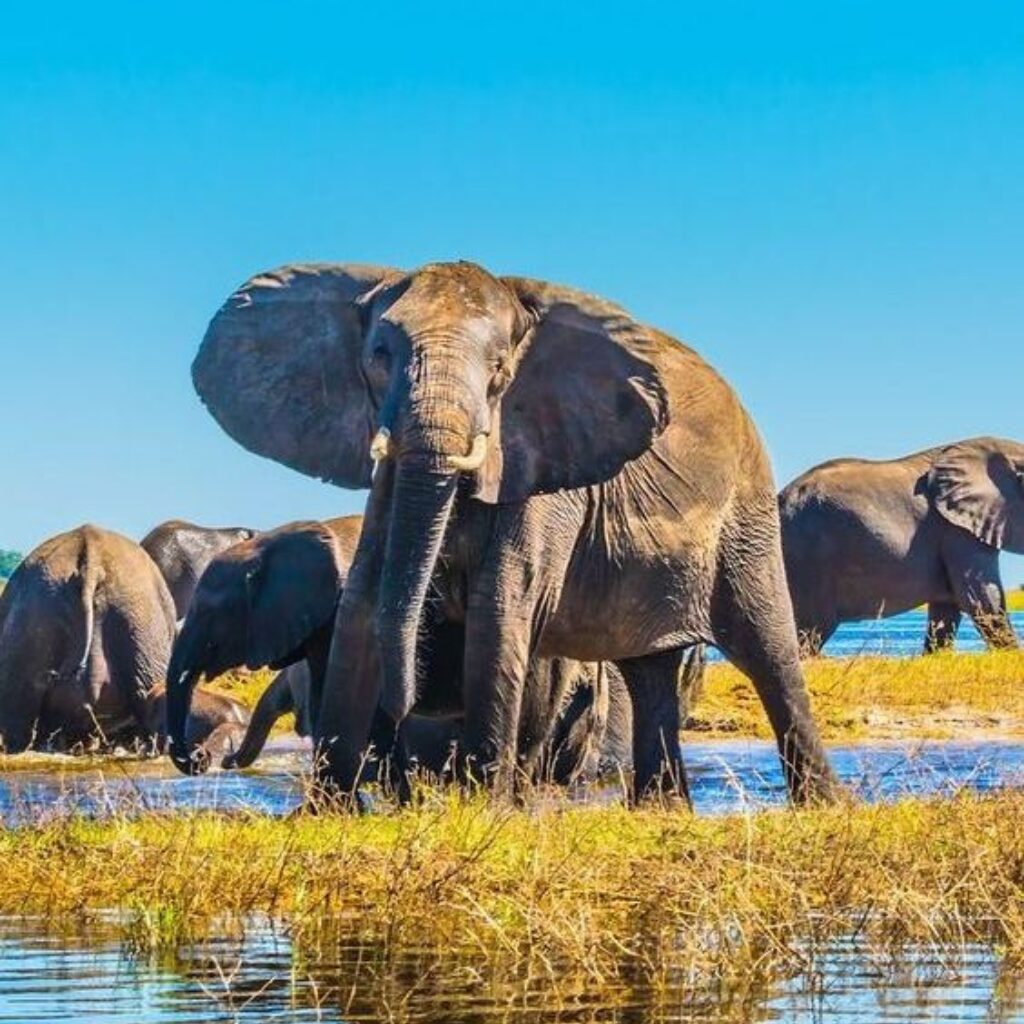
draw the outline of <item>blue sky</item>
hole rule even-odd
[[[882,457],[981,432],[1022,437],[1024,349],[1024,5],[905,3],[619,5],[586,4],[447,5],[229,4],[21,5],[5,12],[0,41],[0,367],[0,454],[6,486],[0,513],[0,547],[28,548],[53,533],[88,519],[136,536],[167,516],[260,526],[360,509],[362,496],[332,489],[245,453],[222,435],[192,393],[187,369],[207,321],[231,288],[256,270],[291,260],[332,259],[412,265],[435,258],[473,258],[496,270],[561,280],[602,292],[695,345],[735,384],[763,430],[781,482],[821,459],[846,454]]]

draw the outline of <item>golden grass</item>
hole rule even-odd
[[[39,915],[54,929],[119,909],[125,938],[138,949],[168,949],[213,934],[238,934],[258,914],[285,923],[301,950],[314,951],[339,933],[388,948],[461,949],[515,972],[554,970],[565,963],[597,980],[629,975],[658,983],[679,970],[694,980],[764,977],[799,969],[829,938],[854,933],[872,945],[893,952],[908,943],[995,943],[1012,958],[1024,953],[1024,848],[1020,838],[1024,794],[1009,792],[993,796],[699,818],[680,812],[542,804],[528,813],[485,801],[431,793],[420,809],[375,816],[280,819],[212,814],[123,816],[101,823],[75,818],[0,833],[0,913]]]
[[[817,721],[827,741],[897,738],[970,738],[987,734],[1024,735],[1024,650],[977,653],[948,653],[910,658],[859,657],[847,659],[821,657],[803,663]],[[717,736],[770,737],[768,724],[752,686],[741,673],[727,664],[715,664],[708,669],[704,690],[693,714],[695,728]]]

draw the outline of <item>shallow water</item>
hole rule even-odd
[[[927,628],[927,614],[923,611],[911,611],[889,618],[843,623],[825,646],[824,651],[829,656],[842,657],[879,655],[901,657],[916,655],[921,653]],[[972,623],[965,617],[959,630],[956,645],[957,651],[978,652],[985,650],[984,642]],[[1024,639],[1024,612],[1012,612],[1009,617],[1018,635]],[[712,650],[709,655],[712,660],[720,659],[718,652]]]
[[[140,774],[130,762],[85,770],[69,764],[67,770],[21,770],[0,775],[0,819],[9,825],[44,820],[49,816],[79,813],[97,817],[134,810],[252,810],[274,815],[286,814],[301,804],[304,784],[303,772],[310,755],[303,749],[280,749],[258,762],[258,769],[246,772],[214,772],[198,777],[181,776],[166,762],[145,764]],[[829,755],[837,773],[861,798],[869,801],[892,800],[911,795],[950,794],[962,788],[983,792],[1004,787],[1024,787],[1024,745],[1009,741],[962,742],[923,741],[914,743],[879,743],[832,747]],[[779,761],[773,743],[752,741],[685,742],[682,748],[696,813],[721,813],[783,805],[787,798]],[[576,791],[570,798],[603,802],[621,797],[617,786],[602,785]]]
[[[129,958],[116,940],[99,932],[71,937],[49,936],[30,921],[1,920],[0,925],[0,1023],[70,1019],[98,1024],[190,1024],[202,1021],[346,1021],[391,1019],[450,1024],[462,1022],[614,1021],[618,1022],[728,1020],[792,1022],[873,1021],[1015,1021],[1024,1019],[1021,993],[992,950],[973,945],[957,950],[914,947],[897,962],[877,957],[855,940],[836,941],[817,953],[796,975],[750,991],[694,987],[683,979],[671,979],[660,989],[615,978],[598,987],[565,964],[529,981],[516,980],[515,972],[495,971],[471,954],[408,950],[386,956],[381,949],[341,940],[326,955],[310,960],[293,949],[288,937],[265,926],[252,928],[244,941],[209,941],[165,962]]]

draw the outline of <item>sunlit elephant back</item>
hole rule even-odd
[[[796,653],[797,641],[784,581],[774,483],[762,441],[732,390],[694,351],[635,319],[617,304],[574,289],[518,277],[496,277],[474,263],[430,264],[410,273],[357,266],[300,264],[257,275],[231,296],[211,323],[192,370],[198,393],[224,428],[247,448],[309,474],[355,489],[372,485],[362,533],[338,612],[319,730],[325,784],[350,792],[367,746],[403,720],[416,702],[421,652],[416,645],[432,586],[452,616],[465,624],[466,772],[501,785],[516,764],[517,734],[531,653],[619,664],[632,701],[636,795],[685,791],[678,745],[678,672],[686,647],[712,641],[753,678],[772,723],[794,797],[828,794],[834,784],[812,719]]]
[[[938,447],[893,460],[836,459],[811,469],[788,485],[779,496],[786,566],[797,622],[806,649],[815,653],[843,621],[891,616],[927,603],[929,616],[925,647],[928,652],[953,643],[962,614],[969,614],[990,646],[1012,646],[1017,643],[1008,618],[997,558],[1001,549],[1024,554],[1024,444],[983,436]]]

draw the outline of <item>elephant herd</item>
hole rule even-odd
[[[799,658],[820,648],[841,622],[929,606],[926,651],[950,645],[965,613],[993,646],[1015,644],[997,568],[999,549],[1024,550],[1024,445],[988,438],[963,441],[888,462],[843,459],[816,466],[776,494],[764,444],[732,389],[696,352],[605,299],[546,282],[494,275],[473,263],[433,263],[411,272],[359,265],[292,265],[257,275],[232,294],[212,320],[193,364],[194,387],[218,423],[243,447],[341,487],[369,490],[364,516],[290,524],[268,532],[207,530],[174,520],[155,529],[140,544],[88,526],[44,543],[19,567],[0,599],[0,729],[6,749],[127,736],[166,747],[179,770],[196,773],[222,754],[225,768],[251,765],[278,716],[293,710],[298,730],[313,737],[317,794],[348,801],[374,772],[405,799],[414,768],[511,793],[523,778],[568,782],[611,765],[631,766],[633,798],[688,796],[677,733],[708,643],[750,677],[772,726],[792,798],[829,799],[837,790],[811,711]],[[197,685],[233,667],[280,669],[252,715]]]

